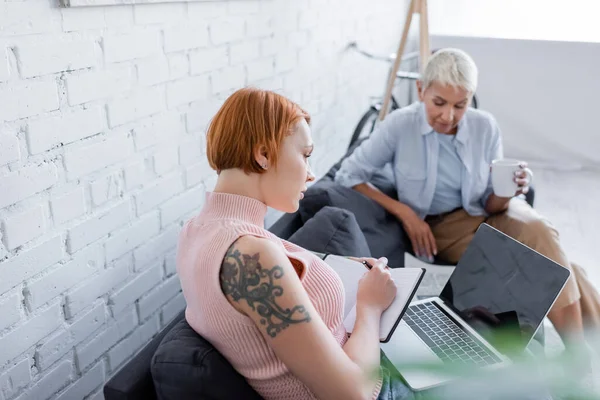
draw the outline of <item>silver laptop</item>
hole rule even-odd
[[[570,271],[526,246],[486,224],[482,224],[459,262],[440,296],[414,302],[410,306],[390,341],[380,346],[411,388],[416,391],[431,388],[456,379],[448,374],[402,368],[402,364],[427,362],[476,366],[487,369],[501,368],[511,363],[511,357],[525,350],[569,278]],[[506,346],[509,337],[510,347]]]

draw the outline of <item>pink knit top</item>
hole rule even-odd
[[[228,301],[221,289],[219,277],[222,261],[230,245],[241,236],[248,235],[265,238],[279,245],[289,258],[297,260],[305,267],[300,280],[317,311],[340,346],[344,345],[347,339],[346,331],[343,325],[344,289],[338,276],[328,265],[309,251],[281,239],[264,229],[264,219],[267,209],[265,204],[255,199],[237,195],[221,193],[207,193],[205,204],[201,212],[186,223],[180,235],[177,258],[177,267],[187,305],[186,318],[191,327],[215,347],[264,399],[313,399],[314,395],[277,357],[251,319],[237,311]],[[320,355],[314,354],[316,364]],[[380,387],[379,383],[375,396],[377,397]]]

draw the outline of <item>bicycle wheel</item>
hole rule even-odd
[[[347,149],[350,149],[356,141],[363,137],[369,136],[374,129],[379,113],[378,109],[374,106],[371,106],[363,116],[358,123],[352,136],[349,144]]]
[[[478,100],[476,95],[474,94],[473,94],[471,103],[471,107],[475,109],[478,109]]]

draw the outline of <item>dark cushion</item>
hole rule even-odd
[[[280,238],[286,240],[303,225],[299,212],[289,213],[283,215],[274,223],[269,227],[269,231]]]
[[[390,267],[404,267],[404,250],[410,251],[410,243],[401,223],[377,203],[351,188],[344,187],[330,180],[323,179],[310,187],[300,205],[299,211],[302,219],[306,225],[322,208],[329,206],[340,208],[349,211],[354,215],[370,249],[371,257],[388,257]]]
[[[158,400],[237,399],[262,399],[259,395],[252,389],[246,381],[210,343],[195,332],[189,325],[184,318],[172,328],[163,339],[155,353],[150,366]]]
[[[152,400],[156,398],[155,391],[150,370],[150,363],[155,351],[166,334],[180,321],[185,318],[183,311],[174,319],[120,369],[104,386],[103,391],[105,400]]]
[[[320,210],[289,238],[289,241],[309,250],[321,253],[330,254],[335,254],[345,256],[370,257],[371,253],[365,238],[357,222],[355,217],[351,212],[339,208],[326,206]]]

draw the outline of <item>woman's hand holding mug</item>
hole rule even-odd
[[[508,198],[521,194],[526,194],[533,179],[533,172],[528,168],[526,162],[513,159],[497,159],[492,162],[491,169],[493,191],[496,196]]]

